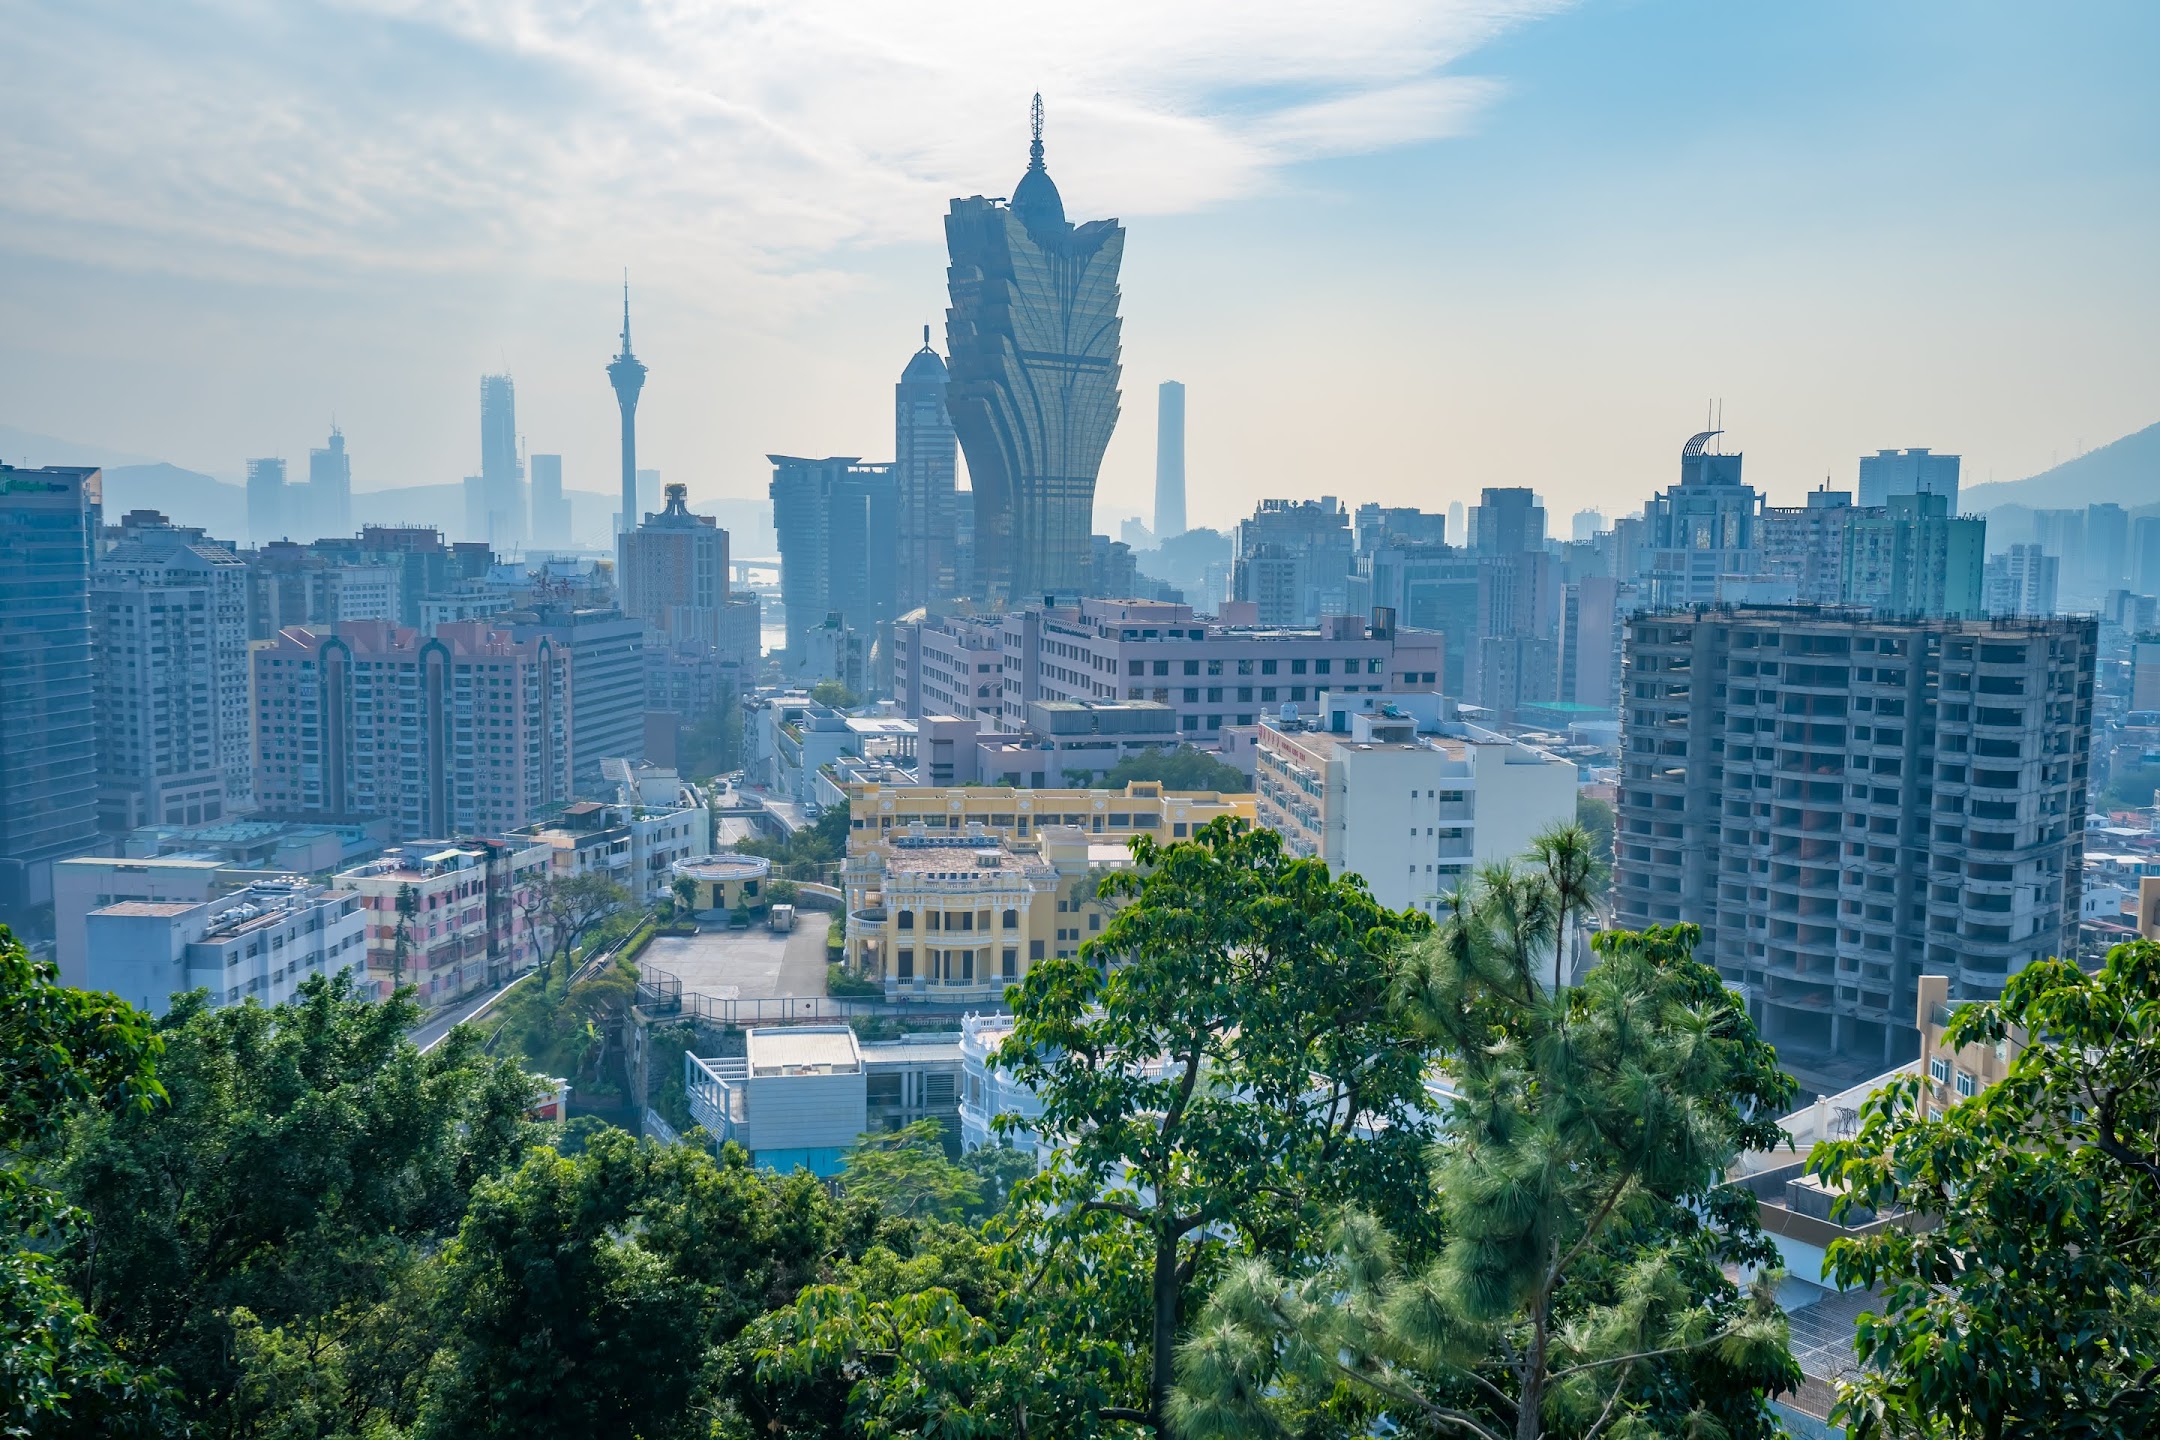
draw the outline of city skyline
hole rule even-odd
[[[91,245],[61,243],[110,209],[131,127],[63,136],[11,125],[25,175],[65,163],[83,170],[77,210],[40,209],[36,184],[0,203],[0,247],[21,284],[0,290],[0,385],[15,401],[0,422],[237,478],[245,456],[302,454],[334,412],[353,441],[355,491],[454,482],[478,468],[469,406],[474,375],[510,370],[528,394],[527,448],[562,455],[570,489],[607,490],[617,415],[588,379],[623,262],[652,287],[645,352],[661,369],[644,449],[659,470],[691,476],[693,503],[760,494],[766,452],[884,454],[883,388],[908,336],[942,307],[936,218],[944,197],[994,186],[1002,146],[1038,82],[1060,115],[1061,179],[1078,213],[1115,215],[1129,227],[1127,383],[1184,378],[1199,412],[1190,462],[1192,523],[1224,526],[1261,498],[1335,488],[1334,467],[1373,477],[1363,492],[1387,504],[1470,497],[1504,470],[1561,511],[1664,483],[1669,435],[1717,394],[1755,453],[1759,487],[1783,501],[1824,478],[1849,488],[1859,455],[1920,444],[1967,456],[1966,485],[2017,478],[2151,422],[2156,281],[2132,257],[2151,247],[2154,167],[2129,143],[2155,102],[2126,82],[2147,16],[2130,9],[1976,25],[1946,6],[1782,19],[1663,6],[1535,6],[1362,18],[1321,45],[1300,19],[1257,15],[1197,67],[1202,19],[1166,19],[1161,56],[1138,58],[1001,22],[976,39],[938,31],[940,76],[1004,46],[1008,78],[971,77],[899,135],[872,134],[822,91],[793,112],[751,85],[743,103],[799,145],[832,142],[795,177],[741,164],[736,142],[658,113],[679,70],[654,58],[648,34],[567,36],[551,11],[536,26],[593,54],[544,60],[485,20],[378,42],[544,69],[598,134],[732,157],[688,208],[635,166],[608,222],[582,220],[478,263],[483,221],[422,185],[380,217],[311,249],[294,236],[322,218],[248,185],[219,212],[188,221],[153,186]],[[1153,417],[1131,415],[1105,457],[1098,522],[1151,511]],[[495,182],[517,208],[579,201],[594,177],[525,166]],[[308,13],[228,61],[250,74],[287,63],[286,45],[334,21]],[[92,39],[94,17],[55,16],[26,35],[33,50]],[[745,208],[771,222],[706,262],[687,259]],[[626,46],[647,85],[619,95],[591,67]],[[115,43],[114,75],[159,75],[172,60]],[[1675,102],[1673,74],[1715,77],[1716,106]],[[771,212],[816,184],[820,233]],[[366,119],[380,86],[357,86],[325,119]],[[1558,411],[1572,418],[1520,454],[1524,424]],[[1231,97],[1238,74],[1281,78],[1279,95]],[[878,37],[867,19],[832,44],[852,55]],[[33,85],[0,103],[30,116],[47,96]],[[699,30],[678,65],[709,62],[711,35]],[[194,113],[208,100],[184,85],[162,102]],[[492,85],[458,106],[513,105]],[[921,78],[889,61],[877,88]],[[383,143],[425,147],[403,127]],[[1720,245],[1697,239],[1713,211]]]

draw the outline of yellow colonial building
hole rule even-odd
[[[1252,820],[1250,797],[1204,793],[1164,793],[1158,784],[1137,782],[1120,791],[972,787],[948,790],[870,785],[851,786],[851,835],[841,878],[847,910],[845,957],[850,972],[882,983],[889,999],[994,1002],[1038,960],[1072,955],[1105,925],[1111,907],[1095,896],[1103,874],[1132,865],[1126,842],[1135,834],[1151,834],[1165,842],[1183,839],[1221,814]]]

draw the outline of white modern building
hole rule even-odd
[[[320,886],[295,875],[260,881],[228,896],[196,901],[118,901],[92,910],[84,917],[87,957],[86,988],[109,992],[150,1013],[164,1015],[174,994],[206,989],[213,1007],[253,1001],[270,1007],[290,1000],[306,977],[365,969],[367,916],[357,895]]]
[[[1258,824],[1280,831],[1292,852],[1326,860],[1332,872],[1361,874],[1379,903],[1391,909],[1419,909],[1435,916],[1476,865],[1519,857],[1541,830],[1575,817],[1577,770],[1573,763],[1500,735],[1445,718],[1440,697],[1427,695],[1327,695],[1311,721],[1285,717],[1260,726],[1256,771]]]
[[[63,986],[86,988],[88,981],[88,948],[85,918],[91,911],[121,902],[198,903],[226,893],[254,878],[213,857],[191,855],[148,857],[75,857],[54,864],[52,885],[55,917],[55,957]]]
[[[516,837],[548,848],[555,875],[605,874],[628,890],[636,903],[646,904],[668,894],[677,864],[712,854],[712,814],[703,804],[677,804],[665,809],[582,801],[569,805],[553,820],[516,832]]]

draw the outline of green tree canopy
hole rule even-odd
[[[1133,781],[1159,781],[1173,791],[1244,793],[1252,789],[1251,778],[1216,755],[1182,744],[1174,749],[1151,749],[1127,756],[1103,774],[1097,784],[1107,788],[1121,788]]]
[[[475,1034],[460,1027],[424,1056],[405,1037],[419,1012],[404,1000],[379,1005],[348,997],[340,980],[316,976],[286,1006],[209,1009],[201,991],[181,999],[162,1023],[164,1102],[92,1116],[74,1137],[59,1179],[90,1221],[63,1251],[74,1283],[99,1323],[135,1357],[170,1368],[191,1418],[214,1427],[230,1414],[246,1375],[235,1334],[246,1327],[282,1332],[295,1346],[312,1346],[402,1290],[415,1259],[456,1228],[478,1180],[510,1162],[535,1134],[524,1118],[537,1088],[518,1068],[482,1057]],[[342,1398],[365,1413],[371,1401],[349,1394]]]
[[[862,698],[837,679],[828,678],[819,681],[811,688],[810,697],[815,703],[839,710],[853,709],[862,704]]]
[[[84,1217],[46,1184],[47,1148],[83,1110],[137,1114],[164,1096],[154,1070],[162,1046],[150,1017],[114,997],[61,987],[52,964],[34,961],[6,926],[0,926],[0,1245],[0,1432],[11,1435],[72,1427],[84,1433],[119,1433],[153,1423],[164,1391],[158,1380],[114,1353],[101,1326],[56,1272],[51,1249],[79,1238]]]
[[[1735,997],[1690,956],[1698,933],[1687,926],[1599,936],[1600,963],[1577,986],[1547,996],[1533,977],[1538,953],[1464,946],[1446,932],[1422,948],[1409,978],[1408,1002],[1443,1048],[1456,1096],[1442,1118],[1430,1182],[1444,1219],[1445,1243],[1420,1263],[1367,1214],[1345,1211],[1325,1265],[1300,1273],[1251,1257],[1226,1276],[1181,1358],[1178,1417],[1187,1436],[1277,1435],[1299,1410],[1349,1405],[1412,1432],[1502,1438],[1605,1433],[1775,1435],[1763,1397],[1798,1380],[1766,1278],[1743,1297],[1721,1272],[1728,1265],[1772,1266],[1776,1254],[1758,1230],[1752,1195],[1720,1182],[1735,1155],[1778,1138],[1773,1119],[1793,1091]]]
[[[1286,1254],[1315,1234],[1329,1205],[1358,1199],[1374,1205],[1413,1183],[1421,1166],[1424,1048],[1392,1002],[1407,941],[1429,927],[1420,915],[1382,910],[1356,877],[1331,877],[1324,862],[1287,855],[1277,834],[1221,818],[1184,843],[1131,842],[1137,868],[1105,877],[1101,893],[1126,902],[1078,957],[1038,962],[1011,993],[1016,1022],[998,1060],[1039,1097],[1041,1115],[1026,1122],[1062,1148],[1057,1165],[1032,1185],[1045,1203],[1047,1245],[1110,1229],[1136,1234],[1148,1265],[1149,1380],[1135,1411],[1151,1427],[1164,1431],[1174,1349],[1190,1291],[1236,1235],[1257,1254]]]
[[[513,1173],[481,1182],[442,1268],[440,1299],[444,1344],[432,1370],[418,1436],[591,1440],[595,1437],[703,1437],[709,1433],[719,1380],[715,1351],[766,1308],[791,1302],[836,1239],[836,1212],[822,1187],[803,1171],[781,1180],[753,1171],[738,1147],[720,1161],[690,1146],[660,1147],[616,1131],[598,1135],[573,1159],[536,1149]]]
[[[1962,1007],[1944,1034],[1945,1047],[2026,1042],[2001,1082],[1931,1118],[1920,1117],[1922,1077],[1903,1076],[1865,1102],[1858,1136],[1817,1146],[1809,1164],[1855,1203],[1930,1217],[1927,1223],[1834,1242],[1829,1259],[1839,1283],[1879,1289],[1884,1313],[1862,1317],[1855,1349],[1866,1368],[1843,1389],[1842,1416],[1856,1436],[1988,1437],[2027,1434],[2091,1437],[2160,1434],[2160,1004],[2160,943],[2141,940],[2115,947],[2094,976],[2063,960],[2039,961],[2008,981],[2000,1002]]]

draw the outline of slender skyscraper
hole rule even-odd
[[[1159,387],[1158,432],[1155,503],[1155,533],[1158,541],[1167,540],[1184,533],[1187,528],[1185,472],[1185,387],[1180,381],[1163,381]]]
[[[96,843],[99,718],[95,701],[90,581],[101,525],[102,473],[94,467],[15,468],[0,462],[0,914],[21,925],[33,908],[51,903],[53,862],[90,851]],[[144,708],[162,706],[162,700],[145,694],[139,701]]]
[[[346,537],[352,534],[350,493],[350,460],[341,431],[333,424],[326,447],[310,449],[308,498],[311,538],[330,536]]]
[[[572,543],[570,506],[563,492],[562,473],[562,457],[558,454],[535,454],[530,457],[530,470],[533,544],[542,547],[567,547]]]
[[[924,345],[908,362],[896,387],[895,473],[899,507],[898,606],[902,613],[952,597],[955,593],[955,505],[956,439],[947,403],[948,372],[944,361],[930,346],[929,326],[924,327]]]
[[[481,377],[481,484],[486,513],[486,533],[469,538],[484,539],[500,551],[522,546],[527,533],[523,470],[518,454],[513,380],[507,374]]]
[[[621,448],[620,513],[618,519],[618,537],[634,529],[639,519],[638,503],[635,428],[635,411],[648,369],[634,357],[631,345],[627,279],[624,280],[623,321],[620,352],[606,369],[618,401],[621,417]],[[618,538],[618,587],[625,583],[628,569],[625,552]],[[628,614],[628,598],[625,594],[625,609]]]
[[[987,599],[1017,601],[1052,593],[1077,594],[1086,579],[1091,551],[1092,499],[1101,459],[1118,417],[1119,339],[1117,275],[1125,234],[1115,219],[1072,225],[1043,163],[1041,97],[1035,97],[1030,162],[1008,205],[979,196],[952,200],[946,224],[949,254],[948,405],[968,465],[976,509],[975,563],[978,590]]]
[[[250,540],[258,547],[289,534],[286,510],[286,464],[282,458],[257,458],[246,461],[246,505]]]

